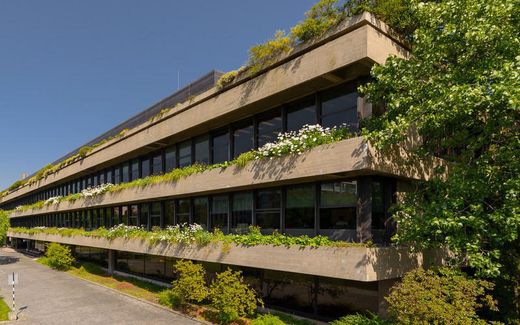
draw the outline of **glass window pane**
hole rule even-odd
[[[143,228],[147,228],[148,222],[149,212],[149,205],[146,203],[140,205],[140,212],[139,225],[145,227]]]
[[[279,209],[281,204],[280,191],[279,189],[269,189],[267,190],[263,189],[257,191],[257,199],[256,208],[259,209]]]
[[[99,184],[104,184],[106,183],[105,178],[105,173],[103,172],[102,171],[99,175]]]
[[[163,164],[162,153],[158,153],[160,154],[156,154],[152,159],[152,174],[155,175],[159,175],[163,173]]]
[[[229,160],[229,133],[223,133],[225,134],[218,135],[213,137],[212,142],[212,162],[215,163],[219,163],[224,162]]]
[[[315,193],[314,186],[310,185],[306,185],[302,186],[293,186],[287,188],[285,226],[288,229],[313,229],[314,227]]]
[[[316,118],[316,106],[314,98],[308,99],[302,102],[297,103],[289,107],[287,111],[287,131],[297,131],[301,129],[305,125],[313,125],[317,123]]]
[[[165,227],[170,226],[175,224],[174,219],[174,205],[175,201],[174,200],[164,201],[165,210],[164,223]]]
[[[153,202],[151,205],[151,223],[150,228],[156,227],[160,227],[161,213],[161,202]]]
[[[195,162],[201,164],[209,164],[209,136],[207,135],[195,139]]]
[[[356,229],[357,195],[357,184],[354,180],[353,182],[334,182],[321,184],[321,192],[320,197],[321,201],[320,216],[320,228],[325,229]]]
[[[276,229],[280,228],[280,215],[281,197],[281,193],[280,189],[271,189],[267,190],[258,190],[256,198],[256,224],[260,227],[266,229]]]
[[[178,201],[177,199],[176,217],[178,225],[179,224],[189,224],[190,222],[190,213],[191,207],[190,200],[188,199],[179,199]]]
[[[282,120],[280,110],[278,110],[274,115],[264,120],[258,122],[258,148],[269,142],[274,142],[277,138],[279,133],[282,132]]]
[[[109,183],[114,184],[113,175],[112,169],[108,169],[110,170],[107,170],[106,177],[106,182]]]
[[[173,146],[168,148],[165,150],[165,171],[168,172],[172,171],[176,166],[176,148],[177,147]]]
[[[138,210],[138,206],[136,205],[131,205],[129,209],[128,224],[131,226],[138,226],[139,217]]]
[[[128,221],[129,215],[129,213],[128,206],[123,206],[121,209],[121,223],[125,225],[128,225],[129,223],[129,219]]]
[[[127,162],[122,165],[122,174],[121,179],[123,183],[129,182],[130,178],[130,174],[129,163]]]
[[[195,198],[194,201],[194,207],[193,222],[202,226],[206,229],[207,228],[208,212],[208,198],[206,197],[201,197],[199,198]]]
[[[257,212],[256,214],[257,224],[260,228],[265,229],[279,229],[280,227],[280,211],[267,211],[265,212]]]
[[[142,178],[150,176],[150,160],[149,158],[145,158],[141,160],[141,173],[140,177]]]
[[[120,208],[118,207],[114,207],[113,210],[112,225],[117,225],[122,223],[120,211]]]
[[[211,224],[212,228],[219,228],[221,229],[227,227],[228,214],[229,204],[229,200],[227,195],[221,195],[219,196],[215,196],[212,198],[211,213]]]
[[[351,132],[355,132],[358,128],[358,120],[357,105],[358,93],[350,86],[339,86],[341,87],[324,92],[321,97],[322,101],[321,105],[322,123],[323,127],[330,127],[339,126],[343,124],[347,125]]]
[[[120,184],[121,182],[121,170],[119,166],[114,169],[114,184]]]
[[[232,227],[235,231],[242,232],[247,231],[249,226],[252,224],[252,215],[253,201],[253,197],[251,192],[247,192],[243,193],[237,193],[233,194],[232,211]]]
[[[234,143],[233,156],[235,158],[241,154],[248,151],[254,149],[254,143],[253,139],[254,133],[253,125],[249,125],[249,126],[235,130],[233,133],[233,139]]]
[[[112,220],[112,213],[113,209],[111,208],[106,208],[105,213],[105,226],[106,228],[110,228],[113,225]]]
[[[188,166],[192,164],[191,153],[191,140],[190,142],[189,140],[184,142],[179,145],[179,167],[184,167]]]

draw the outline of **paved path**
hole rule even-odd
[[[19,283],[16,287],[16,307],[27,306],[27,309],[22,312],[18,321],[10,322],[14,324],[153,324],[200,324],[200,323],[165,310],[82,280],[66,273],[55,271],[34,261],[30,258],[9,249],[0,249],[0,293],[8,304],[11,304],[12,287],[7,285],[7,274],[14,272],[19,273]]]

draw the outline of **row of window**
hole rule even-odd
[[[12,219],[12,225],[29,227],[38,226],[72,227],[90,229],[101,227],[109,227],[119,224],[142,226],[148,229],[184,223],[188,224],[197,223],[208,229],[220,228],[224,231],[243,232],[251,225],[256,225],[264,229],[280,229],[284,230],[299,229],[355,229],[357,212],[358,198],[357,181],[353,180],[304,184],[242,192],[179,199],[70,212]],[[372,228],[384,229],[388,205],[384,188],[392,182],[388,180],[376,180],[372,182],[373,203]]]
[[[348,83],[258,115],[201,136],[193,138],[148,155],[137,158],[78,179],[69,183],[36,193],[30,196],[14,202],[3,209],[11,209],[19,205],[29,204],[57,196],[63,196],[80,192],[84,189],[106,183],[118,184],[149,176],[168,172],[176,168],[188,166],[194,163],[208,164],[224,162],[235,158],[244,152],[260,147],[266,143],[274,141],[280,132],[300,130],[303,125],[320,123],[324,126],[329,127],[345,124],[354,132],[358,129],[358,112],[357,101],[358,97],[354,83]]]

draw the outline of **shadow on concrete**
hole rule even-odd
[[[0,265],[4,265],[11,264],[15,263],[19,261],[19,258],[15,257],[7,256],[0,256]]]

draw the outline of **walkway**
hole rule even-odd
[[[165,310],[82,280],[66,273],[52,270],[13,250],[0,248],[0,293],[8,305],[12,303],[11,297],[12,287],[7,284],[7,275],[13,272],[19,273],[19,283],[16,287],[16,307],[28,306],[20,315],[20,319],[12,324],[155,324],[200,324],[200,323]]]

